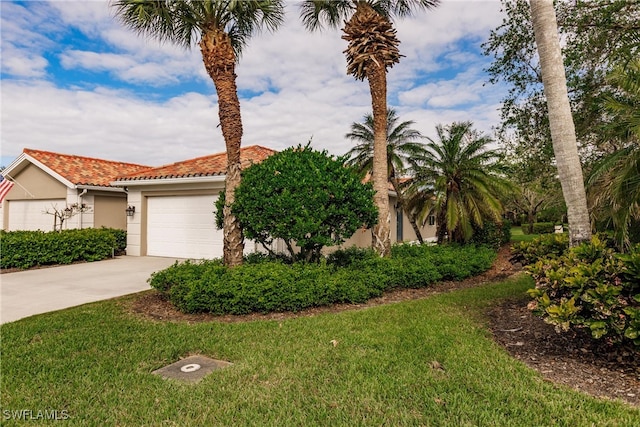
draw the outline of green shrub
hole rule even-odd
[[[322,257],[322,248],[341,244],[361,227],[369,228],[376,223],[378,211],[372,199],[375,193],[371,183],[362,184],[360,174],[353,168],[344,166],[344,158],[336,158],[323,151],[315,151],[308,145],[289,148],[245,169],[242,173],[242,181],[236,190],[231,210],[241,224],[245,237],[267,245],[275,239],[282,239],[288,248],[298,247],[297,251],[290,250],[289,257],[296,260],[319,262]],[[221,194],[216,203],[216,225],[222,229],[225,196]]]
[[[421,288],[443,279],[461,279],[488,269],[495,258],[495,251],[485,247],[447,245],[443,246],[421,246],[402,245],[393,247],[391,258],[381,258],[370,250],[351,248],[335,252],[321,263],[297,263],[289,264],[262,256],[253,256],[252,261],[231,269],[225,268],[220,260],[196,262],[185,261],[153,274],[149,280],[151,286],[166,295],[176,307],[185,312],[208,312],[216,314],[244,314],[254,312],[298,311],[306,308],[341,303],[363,303],[393,288]]]
[[[338,250],[328,255],[327,262],[332,265],[339,267],[344,267],[349,266],[357,262],[360,262],[369,259],[379,257],[371,248],[359,248],[355,246]]]
[[[469,242],[478,245],[487,245],[495,249],[499,249],[503,245],[511,241],[511,222],[505,220],[501,224],[491,221],[485,220],[482,228],[475,225],[473,235]]]
[[[0,268],[16,268],[25,269],[37,266],[57,264],[68,264],[78,261],[95,261],[105,259],[112,256],[117,247],[117,242],[112,229],[72,229],[58,232],[24,231],[0,232],[2,243],[2,249],[0,257]]]
[[[562,255],[552,258],[543,258],[526,268],[536,281],[536,287],[528,291],[533,300],[529,306],[533,311],[555,326],[558,331],[566,331],[572,328],[588,330],[595,339],[603,338],[612,343],[632,344],[640,348],[640,245],[626,255],[618,254],[602,240],[595,235],[591,242],[572,248]]]
[[[562,255],[569,249],[569,239],[567,234],[547,234],[530,241],[525,241],[517,242],[512,245],[512,260],[526,265],[534,263],[541,258],[554,258]]]
[[[102,227],[101,229],[106,231],[110,233],[114,236],[116,242],[115,245],[115,255],[121,255],[125,253],[127,245],[127,234],[126,230],[111,228]]]

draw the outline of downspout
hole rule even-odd
[[[77,203],[79,208],[81,208],[82,204],[82,198],[88,191],[89,190],[85,188],[78,196]],[[83,214],[82,210],[80,210],[78,222],[79,229],[82,229],[82,220]]]

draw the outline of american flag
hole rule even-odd
[[[0,203],[2,202],[7,194],[11,189],[14,185],[14,182],[13,182],[9,180],[4,177],[2,177],[0,183]]]

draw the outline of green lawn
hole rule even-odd
[[[524,234],[521,227],[519,226],[513,226],[515,227],[511,227],[511,242],[530,241],[541,236],[541,234]]]
[[[513,358],[493,342],[482,318],[483,309],[501,299],[522,295],[533,284],[528,277],[423,299],[359,310],[277,321],[260,321],[244,323],[166,323],[143,320],[128,313],[126,307],[132,297],[92,304],[2,325],[1,386],[2,426],[25,424],[6,419],[10,410],[63,410],[70,418],[60,425],[117,426],[551,426],[640,426],[640,410],[615,402],[596,399],[550,383]],[[150,372],[190,354],[201,354],[234,362],[234,366],[212,374],[196,385],[187,385],[156,377]],[[432,368],[436,360],[445,370]]]

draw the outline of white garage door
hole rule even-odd
[[[63,209],[66,205],[65,199],[52,199],[50,200],[10,200],[8,203],[8,228],[10,231],[15,230],[32,230],[53,231],[54,217],[55,216],[43,213],[47,210],[53,211],[53,208]]]
[[[199,196],[178,196],[148,197],[147,202],[147,254],[151,256],[177,257],[182,258],[208,259],[222,257],[223,251],[223,232],[215,228],[214,203],[218,196],[210,195],[203,195]]]

